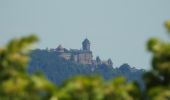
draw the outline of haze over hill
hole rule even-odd
[[[122,76],[127,77],[128,81],[137,81],[143,88],[143,85],[142,76],[145,71],[143,69],[139,69],[132,67],[126,63],[124,63],[120,66],[114,66],[112,61],[111,59],[105,60],[107,61],[101,60],[99,56],[94,59],[93,57],[93,53],[90,49],[90,41],[87,39],[85,39],[82,43],[82,49],[78,50],[79,49],[73,49],[67,50],[69,49],[63,48],[60,44],[57,48],[45,49],[37,49],[32,51],[31,56],[31,60],[28,69],[29,73],[40,72],[44,73],[47,78],[48,76],[48,79],[57,84],[61,84],[62,83],[68,79],[74,77],[72,76],[81,75],[98,75],[102,77],[106,80],[109,80],[115,78],[113,77]]]
[[[31,55],[31,59],[32,59],[29,65],[28,70],[29,73],[41,72],[44,73],[47,78],[51,81],[57,84],[61,84],[62,83],[68,79],[74,77],[72,76],[81,75],[98,75],[102,77],[106,80],[109,80],[114,78],[115,77],[119,76],[123,76],[127,78],[130,81],[134,80],[138,82],[141,86],[143,89],[143,85],[142,76],[143,75],[145,71],[142,69],[137,69],[133,67],[133,68],[127,64],[123,64],[119,67],[120,66],[109,66],[105,64],[95,65],[84,64],[80,64],[76,62],[68,60],[66,60],[60,57],[55,53],[57,52],[48,52],[47,50],[43,50],[37,49],[38,50],[34,50]]]
[[[146,40],[152,36],[163,37],[163,38],[167,36],[161,33],[164,33],[164,29],[165,28],[161,27],[163,22],[170,17],[169,11],[170,7],[170,0],[130,0],[126,1],[118,0],[78,0],[49,0],[51,1],[43,0],[0,0],[0,35],[0,45],[4,45],[8,40],[14,37],[18,37],[29,34],[32,32],[36,33],[36,34],[41,40],[38,45],[38,48],[56,48],[57,44],[62,44],[66,48],[79,48],[80,46],[79,42],[85,38],[85,34],[87,33],[87,37],[92,41],[92,48],[95,56],[100,55],[101,58],[106,59],[109,57],[113,60],[115,65],[119,66],[123,63],[128,63],[132,66],[136,66],[139,68],[143,68],[148,69],[150,66],[150,57],[145,48],[144,50]]]

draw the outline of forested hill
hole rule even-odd
[[[107,80],[111,79],[118,76],[124,76],[130,81],[135,80],[141,84],[142,84],[142,76],[145,70],[133,68],[131,67],[127,64],[123,64],[122,66],[118,67],[113,67],[105,65],[104,64],[96,66],[88,65],[84,65],[76,63],[71,61],[67,61],[57,56],[58,55],[54,52],[48,52],[47,50],[43,50],[37,49],[38,50],[33,50],[30,56],[31,56],[31,60],[29,64],[28,71],[29,73],[40,72],[44,73],[47,78],[51,81],[57,84],[61,84],[64,81],[76,75],[98,75],[102,77]]]

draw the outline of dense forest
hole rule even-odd
[[[86,75],[86,76],[90,75],[94,75],[103,77],[106,80],[110,80],[115,77],[122,76],[126,77],[128,80],[129,81],[136,81],[143,87],[142,77],[144,72],[145,71],[141,69],[131,68],[128,64],[124,64],[119,67],[115,67],[109,66],[105,64],[96,65],[86,65],[77,63],[73,61],[66,60],[58,56],[57,56],[56,52],[49,52],[48,50],[44,50],[36,49],[38,50],[33,50],[31,54],[31,60],[28,68],[28,72],[31,73],[38,72],[42,72],[48,79],[57,84],[61,84],[64,81],[74,76],[79,75]]]

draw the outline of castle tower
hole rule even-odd
[[[82,47],[84,51],[90,51],[90,41],[86,38],[82,43]]]

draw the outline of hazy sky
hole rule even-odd
[[[149,38],[154,36],[159,37],[165,39],[167,36],[166,32],[163,26],[164,21],[170,18],[170,0],[0,0],[0,46],[3,46],[10,39],[14,37],[18,37],[22,36],[27,35],[32,32],[37,34],[41,40],[38,44],[38,48],[56,48],[60,44],[67,48],[74,48],[81,49],[81,43],[86,36],[86,34],[91,42],[92,50],[94,54],[94,57],[98,55],[103,59],[111,58],[113,61],[115,67],[122,65],[124,63],[128,63],[133,67],[149,69],[150,67],[150,53],[148,53],[145,46],[146,42]]]

